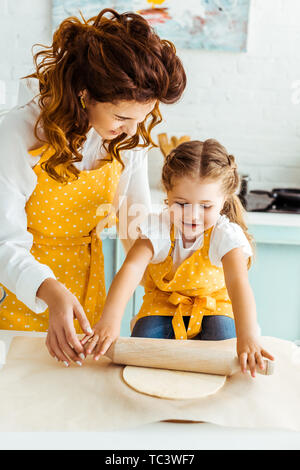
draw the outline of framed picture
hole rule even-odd
[[[96,15],[104,8],[112,8],[121,13],[132,11],[140,14],[147,19],[161,37],[172,41],[177,48],[188,49],[200,49],[236,52],[247,51],[247,35],[250,0],[189,0],[185,1],[179,0],[53,0],[53,29],[55,29],[63,19],[69,16],[79,16],[81,11],[86,19]]]

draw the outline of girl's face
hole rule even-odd
[[[226,198],[222,192],[221,187],[221,182],[216,180],[188,177],[182,177],[174,180],[172,189],[167,194],[169,207],[171,214],[171,219],[174,224],[182,233],[185,240],[193,242],[203,231],[208,229],[216,223],[224,204]]]
[[[89,101],[85,96],[86,108],[90,124],[100,135],[104,139],[112,140],[123,133],[130,137],[136,134],[138,124],[143,122],[148,114],[152,111],[156,103],[156,100],[152,100],[151,102],[141,103],[134,101],[120,101],[114,104],[110,103],[104,103],[93,101]]]

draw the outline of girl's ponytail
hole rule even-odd
[[[243,206],[239,198],[236,194],[231,194],[233,195],[228,196],[224,204],[221,214],[226,216],[232,222],[237,224],[241,227],[254,252],[254,238],[249,234],[247,226],[244,219],[244,215],[245,211]],[[252,259],[250,257],[248,260],[248,269],[250,268],[252,263]]]

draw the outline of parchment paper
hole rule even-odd
[[[83,366],[72,365],[68,368],[57,362],[49,355],[43,338],[15,337],[12,342],[5,365],[0,371],[0,431],[109,431],[125,429],[153,422],[165,420],[180,420],[203,421],[231,427],[262,428],[274,428],[300,431],[300,350],[291,342],[275,338],[261,337],[262,345],[276,357],[275,375],[271,376],[259,375],[254,379],[239,372],[228,379],[220,391],[213,395],[201,399],[185,400],[169,400],[146,396],[135,391],[126,385],[122,378],[122,366],[113,365],[105,356],[96,362],[91,358],[87,358]]]
[[[4,342],[0,340],[0,368],[5,362],[5,346]]]

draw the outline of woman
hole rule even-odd
[[[64,20],[54,34],[53,44],[35,55],[36,72],[29,77],[38,79],[40,94],[24,106],[13,109],[6,117],[0,127],[1,154],[0,163],[0,281],[8,294],[1,308],[0,329],[48,331],[46,343],[50,354],[68,366],[71,360],[80,363],[84,349],[77,337],[73,319],[78,320],[77,330],[89,334],[91,327],[100,317],[105,299],[104,264],[101,242],[96,235],[96,224],[106,225],[105,213],[96,217],[97,207],[116,206],[121,228],[120,205],[119,201],[127,197],[126,205],[128,212],[133,203],[140,203],[150,208],[150,201],[147,171],[146,148],[153,143],[150,136],[151,129],[161,121],[158,102],[173,103],[179,99],[186,85],[185,72],[172,44],[159,38],[141,16],[131,13],[120,14],[110,9],[103,9],[98,16],[86,21],[72,17]],[[125,242],[125,250],[132,244],[130,239]],[[108,12],[112,13],[110,18],[103,16]]]

